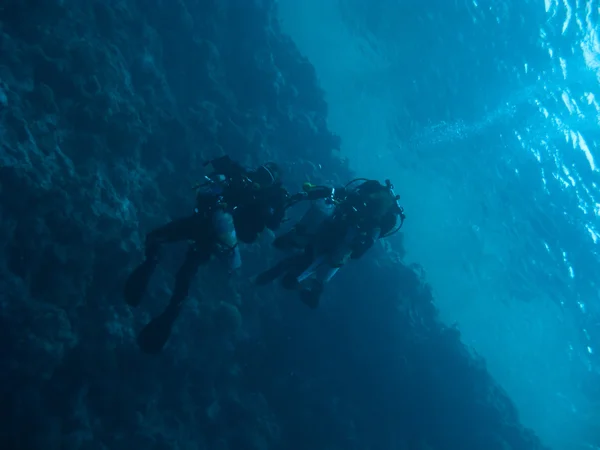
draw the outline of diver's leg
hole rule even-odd
[[[203,216],[199,214],[195,214],[188,217],[174,220],[165,225],[154,230],[149,233],[146,238],[146,259],[157,257],[160,246],[165,243],[169,243],[187,240],[197,240],[206,227],[207,219]]]
[[[124,293],[126,301],[130,306],[138,306],[141,302],[144,293],[152,275],[159,261],[160,248],[163,243],[174,242],[184,240],[192,240],[201,233],[205,220],[201,215],[194,215],[192,216],[175,220],[150,232],[146,237],[145,250],[145,259],[130,275],[126,282]]]
[[[192,245],[188,250],[185,260],[176,275],[175,286],[169,304],[166,309],[143,328],[138,337],[138,343],[142,351],[146,353],[155,354],[160,352],[166,343],[171,333],[172,327],[179,314],[183,301],[187,298],[192,281],[200,266],[210,260],[211,252],[209,246],[203,245],[200,247],[196,245]]]
[[[200,266],[208,262],[211,256],[211,247],[205,243],[200,244],[194,243],[189,248],[183,263],[176,275],[175,286],[168,308],[179,308],[182,303],[188,295],[191,284]]]
[[[296,268],[299,264],[303,264],[307,257],[303,254],[296,254],[282,260],[274,266],[258,275],[255,281],[256,285],[265,285],[284,275],[286,272]]]
[[[282,251],[288,251],[297,248],[296,240],[297,236],[297,228],[293,228],[285,233],[275,238],[272,245],[276,248]]]
[[[314,258],[315,258],[312,246],[307,246],[302,254],[300,254],[293,264],[288,267],[286,272],[281,281],[284,288],[288,290],[299,290],[301,287],[299,277],[307,272],[314,263]]]
[[[348,229],[344,222],[329,221],[324,223],[317,240],[315,238],[313,253],[320,255],[314,258],[312,264],[308,265],[305,270],[297,275],[296,279],[300,286],[299,287],[301,301],[313,309],[317,308],[326,283],[336,274],[340,267],[346,263],[351,254],[351,249],[348,244],[349,238],[353,236],[354,229]]]
[[[301,301],[311,308],[316,309],[319,304],[320,298],[324,290],[325,285],[329,282],[342,266],[349,257],[349,250],[344,253],[340,253],[336,254],[334,259],[318,266],[311,275],[315,276],[308,281],[309,287],[303,287],[300,291],[300,295]],[[297,278],[301,281],[304,279]]]

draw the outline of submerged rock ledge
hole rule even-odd
[[[313,67],[278,28],[274,1],[112,0],[81,2],[73,0],[5,0],[0,8],[0,239],[4,256],[0,262],[1,398],[0,440],[6,449],[82,450],[111,449],[325,449],[483,449],[542,449],[537,437],[520,425],[513,405],[487,373],[483,362],[463,348],[458,331],[440,325],[429,289],[416,268],[405,267],[390,248],[347,269],[331,287],[331,296],[349,299],[346,305],[335,302],[314,313],[286,298],[278,288],[260,290],[251,286],[252,267],[262,267],[277,256],[265,245],[245,251],[245,276],[228,283],[216,267],[204,269],[167,350],[155,359],[138,353],[134,333],[165,300],[179,254],[172,255],[155,282],[147,308],[132,313],[120,297],[124,277],[142,255],[143,233],[171,217],[183,215],[192,208],[191,187],[202,173],[202,161],[226,153],[250,165],[272,159],[283,165],[290,188],[304,181],[347,180],[353,176],[339,150],[341,141],[326,128],[327,107]],[[381,289],[395,281],[397,290]]]

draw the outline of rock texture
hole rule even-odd
[[[521,427],[511,402],[489,377],[482,362],[464,349],[457,331],[438,324],[430,292],[417,268],[404,267],[390,247],[344,272],[332,287],[329,304],[315,314],[284,296],[279,289],[257,290],[248,280],[254,269],[277,256],[265,244],[245,250],[245,276],[230,281],[214,266],[203,270],[167,350],[156,359],[139,354],[134,334],[166,300],[181,253],[175,250],[154,282],[151,297],[140,311],[129,311],[120,296],[125,275],[141,257],[144,232],[172,217],[185,214],[194,206],[190,188],[202,173],[202,161],[225,153],[250,165],[272,159],[284,166],[290,189],[304,181],[346,180],[353,176],[339,152],[340,140],[326,129],[327,106],[312,66],[277,28],[274,0],[90,0],[5,0],[0,7],[0,243],[4,252],[0,262],[0,440],[7,449],[83,450],[144,448],[157,450],[244,449],[534,449],[543,448],[534,435]]]

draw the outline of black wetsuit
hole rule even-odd
[[[164,312],[148,324],[139,335],[138,342],[143,350],[149,353],[158,353],[165,344],[183,301],[187,296],[192,281],[199,267],[210,260],[215,250],[217,237],[212,221],[213,213],[218,209],[229,211],[232,217],[238,240],[245,243],[252,243],[265,228],[277,229],[283,220],[289,195],[280,183],[272,182],[267,186],[261,186],[254,181],[252,177],[259,178],[256,171],[248,171],[227,157],[223,157],[210,162],[215,171],[210,178],[223,180],[215,184],[219,192],[201,192],[197,198],[197,207],[194,214],[171,222],[152,231],[146,236],[145,261],[134,270],[128,279],[125,288],[125,299],[130,306],[139,306],[151,276],[159,261],[161,244],[182,241],[190,242],[184,261],[176,275],[174,288],[169,304]]]

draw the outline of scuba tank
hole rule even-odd
[[[212,224],[216,235],[217,257],[225,261],[230,271],[234,271],[240,268],[242,263],[238,243],[237,236],[232,215],[222,210],[217,210],[212,215]]]
[[[232,272],[241,267],[241,257],[239,249],[237,236],[232,215],[226,211],[226,205],[223,201],[223,195],[228,183],[228,178],[221,174],[213,174],[210,176],[204,176],[204,182],[197,184],[194,188],[197,192],[197,205],[195,209],[195,213],[204,215],[207,219],[210,218],[215,236],[215,253],[218,258],[224,261],[227,266],[229,271]]]
[[[197,184],[192,188],[196,191],[196,207],[194,212],[200,214],[208,214],[210,211],[223,202],[223,195],[228,182],[227,178],[223,175],[219,174],[214,174],[211,176],[204,176],[204,181]]]
[[[224,175],[220,174],[213,174],[210,176],[204,176],[202,182],[199,182],[191,188],[198,191],[198,193],[207,195],[211,194],[216,195],[220,195],[223,193],[224,187],[227,183],[227,179]]]
[[[319,199],[311,202],[310,206],[306,212],[298,222],[295,228],[301,231],[301,236],[311,236],[315,234],[324,221],[332,216],[335,209],[335,205],[325,199]]]
[[[303,190],[309,195],[310,203],[309,208],[295,226],[294,231],[298,244],[307,245],[312,238],[319,232],[325,222],[332,217],[336,209],[335,198],[336,188],[328,188],[324,186],[316,186],[309,183],[304,183]],[[318,196],[310,198],[311,193],[317,193]]]
[[[276,238],[273,245],[281,250],[286,250],[301,249],[308,245],[315,235],[317,234],[324,222],[332,216],[335,210],[335,204],[328,198],[319,198],[311,201],[309,207],[299,221],[292,229]]]

